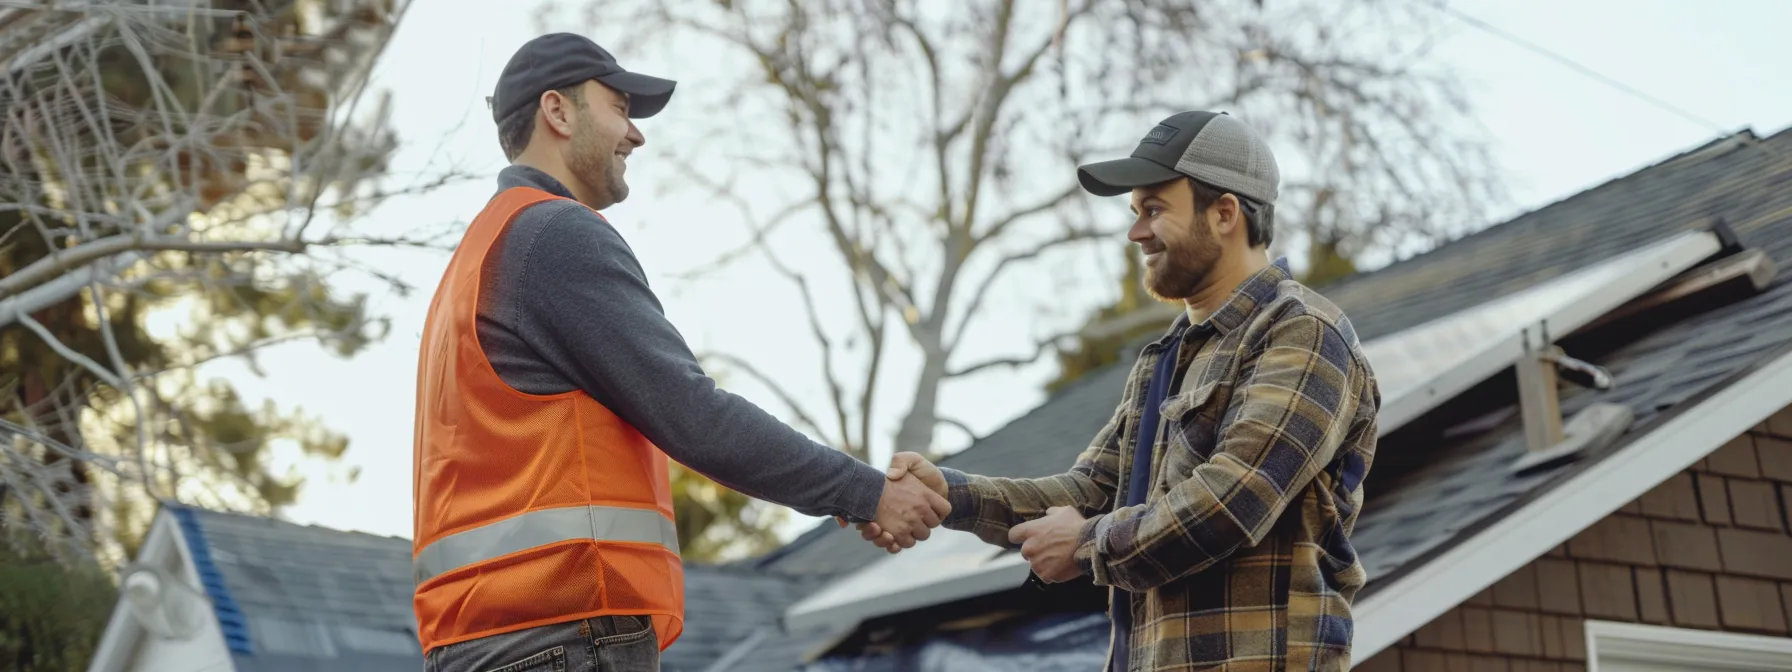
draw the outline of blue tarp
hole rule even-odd
[[[1100,670],[1107,654],[1111,624],[1105,613],[1073,614],[1048,615],[963,631],[934,634],[922,641],[893,652],[824,658],[802,668],[802,672],[1087,672]]]

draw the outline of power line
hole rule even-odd
[[[1585,75],[1687,120],[1700,124],[1720,133],[1728,132],[1725,127],[1591,69],[1567,57],[1526,40],[1449,6],[1444,0],[1433,0],[1429,5],[1479,29],[1562,64]]]

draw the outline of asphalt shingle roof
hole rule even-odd
[[[666,672],[700,672],[761,628],[775,628],[785,608],[825,584],[826,576],[805,577],[771,574],[743,565],[687,565],[685,569],[686,620],[684,634],[662,654],[662,669]]]
[[[1320,290],[1344,309],[1364,339],[1374,339],[1537,284],[1684,231],[1703,229],[1721,217],[1745,246],[1762,248],[1782,270],[1792,261],[1792,130],[1761,139],[1745,132],[1713,142],[1386,268],[1352,277]],[[1508,466],[1523,453],[1522,423],[1512,403],[1496,403],[1450,425],[1384,442],[1368,485],[1368,499],[1353,538],[1371,577],[1369,592],[1538,492],[1618,448],[1622,442],[1569,466],[1522,477],[1511,476]],[[1792,272],[1758,295],[1683,319],[1604,352],[1594,360],[1614,374],[1614,388],[1600,393],[1564,387],[1562,401],[1565,417],[1597,401],[1623,404],[1637,415],[1629,436],[1640,435],[1688,400],[1792,343]],[[1097,372],[943,463],[973,473],[1014,477],[1041,476],[1066,469],[1112,412],[1134,353]],[[833,576],[865,566],[881,554],[847,530],[824,524],[759,562],[765,570],[796,575]],[[797,665],[795,654],[770,642],[744,663],[755,669],[791,669]]]
[[[170,504],[166,506],[180,522],[190,547],[194,547],[195,561],[215,602],[223,595],[229,611],[219,608],[220,621],[239,668],[274,671],[419,669],[422,664],[411,605],[410,540],[291,523],[262,517],[218,512]]]

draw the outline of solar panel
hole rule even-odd
[[[1722,246],[1716,235],[1703,230],[1681,234],[1509,295],[1365,343],[1362,347],[1375,372],[1382,394],[1378,431],[1384,436],[1515,363],[1530,348],[1539,347],[1571,333],[1718,252]]]
[[[1019,553],[985,543],[973,534],[941,527],[933,530],[931,538],[897,554],[877,561],[794,604],[785,613],[785,626],[795,632],[825,626],[853,626],[863,620],[972,596],[998,592],[1023,585],[1030,569]]]

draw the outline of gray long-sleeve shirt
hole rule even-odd
[[[612,225],[576,201],[551,201],[526,208],[496,240],[484,263],[476,327],[485,354],[504,383],[524,393],[546,395],[581,389],[637,429],[672,459],[734,490],[811,515],[842,516],[854,522],[874,519],[885,478],[880,470],[811,440],[746,399],[717,388],[666,316],[631,248]],[[546,172],[515,164],[499,173],[499,190],[526,185],[572,199],[570,191]]]

